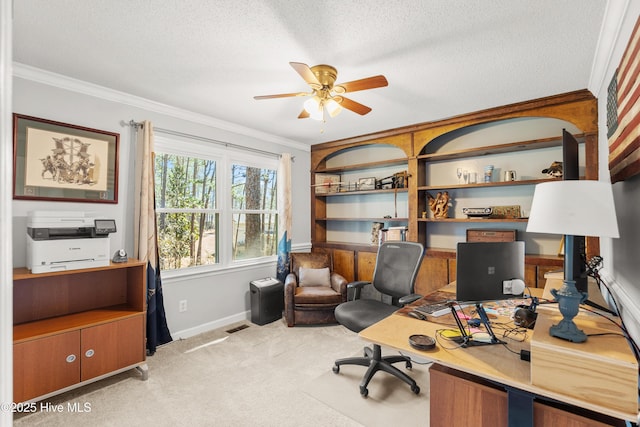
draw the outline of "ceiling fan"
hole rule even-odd
[[[303,63],[291,62],[289,63],[311,88],[312,92],[303,92],[256,96],[255,100],[290,97],[311,96],[304,104],[304,109],[297,118],[310,118],[318,120],[324,120],[324,113],[325,107],[331,117],[335,117],[344,108],[361,115],[369,113],[371,108],[343,96],[344,93],[383,87],[388,85],[386,78],[382,75],[375,76],[344,83],[336,84],[337,70],[333,66],[322,64],[310,67]]]

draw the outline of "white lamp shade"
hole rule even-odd
[[[326,108],[329,113],[330,117],[334,117],[338,115],[342,110],[342,106],[332,99],[329,99],[325,104]]]
[[[618,238],[619,234],[612,189],[612,185],[608,182],[589,180],[563,180],[538,184],[535,189],[526,232],[532,232],[581,236],[608,237]]]
[[[304,109],[309,113],[311,119],[318,120],[324,120],[324,114],[322,102],[318,96],[314,96],[306,101],[303,105]]]

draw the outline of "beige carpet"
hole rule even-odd
[[[364,367],[343,367],[339,375],[332,373],[333,360],[348,355],[359,354],[365,343],[353,333],[338,325],[288,328],[281,320],[261,327],[244,321],[249,327],[233,333],[228,333],[236,324],[160,347],[155,355],[148,358],[149,378],[146,382],[133,370],[49,399],[42,404],[62,405],[63,411],[39,411],[33,414],[16,415],[14,426],[68,427],[73,426],[148,426],[159,427],[240,426],[281,427],[318,426],[354,427],[384,425],[428,425],[428,386],[424,374],[427,368],[415,365],[413,374],[422,390],[419,396],[414,395],[406,384],[384,373],[379,373],[371,384],[369,398],[361,398],[358,387]],[[91,411],[81,413],[73,412],[67,408],[88,405]]]
[[[369,393],[367,399],[360,396],[359,385],[366,370],[366,367],[342,365],[337,375],[330,370],[307,384],[303,389],[306,393],[367,427],[385,427],[393,425],[401,425],[405,427],[419,426],[423,427],[429,425],[429,386],[428,365],[421,365],[419,361],[415,361],[411,370],[405,370],[417,383],[421,390],[419,395],[414,394],[406,383],[385,372],[379,372],[375,374],[368,387]],[[395,352],[384,348],[383,355],[390,355]],[[395,365],[404,371],[404,364],[399,363]],[[355,355],[361,356],[361,351]]]

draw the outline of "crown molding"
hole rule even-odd
[[[609,82],[604,80],[608,73],[614,51],[619,38],[622,26],[628,12],[629,0],[608,0],[607,3],[594,56],[588,88],[596,96],[606,89]]]
[[[310,146],[302,143],[215,118],[175,107],[94,84],[13,61],[13,76],[43,84],[126,105],[146,110],[195,123],[204,125],[269,142],[304,151],[310,152]]]

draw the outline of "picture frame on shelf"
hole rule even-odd
[[[112,132],[13,113],[14,144],[13,199],[74,202],[105,203],[118,204],[118,164],[119,134]]]
[[[341,183],[341,176],[336,174],[316,173],[315,176],[315,194],[323,194],[338,193]]]
[[[358,182],[358,190],[372,190],[376,189],[376,181],[375,177],[369,177],[365,178],[360,178]]]

